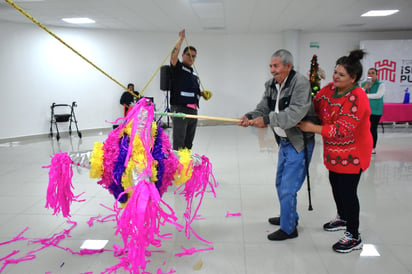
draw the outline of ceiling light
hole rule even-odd
[[[95,23],[95,21],[89,18],[63,18],[62,20],[68,23],[75,24],[86,24]]]
[[[195,12],[199,17],[200,18],[224,18],[224,8],[222,3],[220,2],[216,2],[212,3],[212,2],[208,3],[204,2],[200,2],[198,3],[192,3],[192,7]]]
[[[384,16],[388,16],[396,13],[400,11],[398,10],[371,10],[361,15],[363,17],[369,17]]]

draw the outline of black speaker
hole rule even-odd
[[[171,82],[170,67],[169,65],[165,65],[161,67],[160,72],[160,89],[164,91],[170,91],[171,87]]]

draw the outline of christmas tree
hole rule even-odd
[[[309,78],[311,87],[311,93],[312,97],[314,97],[320,89],[320,79],[321,79],[319,75],[319,66],[317,60],[317,55],[313,55],[313,57],[311,61],[311,65]]]

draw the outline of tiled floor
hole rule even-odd
[[[387,128],[384,134],[380,132],[377,153],[372,159],[370,168],[362,175],[359,191],[361,205],[360,228],[365,246],[363,250],[345,254],[335,253],[330,247],[342,236],[342,232],[324,232],[321,225],[335,216],[335,208],[321,154],[322,146],[318,137],[310,171],[313,211],[308,211],[308,196],[306,182],[299,193],[298,202],[300,217],[298,238],[280,242],[269,242],[265,236],[277,228],[267,223],[268,217],[278,214],[279,208],[274,189],[275,164],[277,160],[277,148],[270,133],[252,128],[242,128],[235,126],[199,126],[193,151],[208,157],[213,165],[214,174],[219,183],[217,198],[208,197],[199,212],[205,220],[195,221],[194,228],[204,238],[212,242],[214,250],[196,253],[190,256],[177,257],[173,255],[183,251],[180,247],[202,249],[210,246],[193,237],[189,240],[184,237],[184,233],[165,226],[161,232],[173,232],[173,239],[164,240],[160,253],[153,253],[146,270],[152,273],[168,273],[172,268],[178,273],[250,274],[271,273],[394,273],[401,274],[412,273],[412,241],[410,237],[412,218],[412,128]],[[53,216],[51,211],[44,208],[48,177],[48,170],[41,167],[49,164],[51,155],[59,151],[91,150],[95,141],[104,141],[108,132],[98,134],[83,134],[83,139],[63,135],[59,143],[47,138],[0,144],[0,269],[9,254],[16,250],[21,251],[7,259],[16,259],[42,246],[24,240],[1,245],[15,237],[27,227],[22,236],[30,239],[47,238],[70,227],[61,216]],[[71,237],[61,241],[60,245],[77,252],[85,239],[110,240],[105,248],[111,249],[114,244],[122,245],[119,237],[114,235],[114,222],[96,223],[90,228],[86,223],[92,216],[112,214],[102,204],[109,206],[114,202],[112,196],[88,177],[88,169],[74,168],[73,184],[76,194],[84,192],[85,203],[74,203],[71,209],[72,217],[78,224],[70,233]],[[105,252],[93,255],[79,256],[55,247],[48,247],[36,254],[36,259],[6,266],[2,273],[100,273],[119,262],[112,252]],[[186,206],[182,197],[173,195],[172,191],[165,194],[164,198],[176,211],[177,216],[181,216]],[[369,248],[376,251],[379,256],[365,256]],[[226,217],[226,212],[243,214],[239,216]]]

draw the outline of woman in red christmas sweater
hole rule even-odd
[[[360,61],[365,53],[361,50],[354,50],[347,56],[343,56],[337,60],[333,76],[333,81],[319,91],[314,99],[315,109],[321,121],[321,125],[317,125],[307,121],[302,121],[298,126],[302,131],[318,133],[323,136],[324,158],[324,163],[329,172],[329,179],[337,209],[337,217],[323,226],[326,231],[346,230],[344,235],[338,242],[333,245],[333,251],[345,253],[362,248],[362,242],[359,233],[359,202],[357,194],[357,189],[361,174],[369,167],[373,142],[371,134],[369,117],[371,112],[367,96],[358,83],[362,75],[362,65]]]

